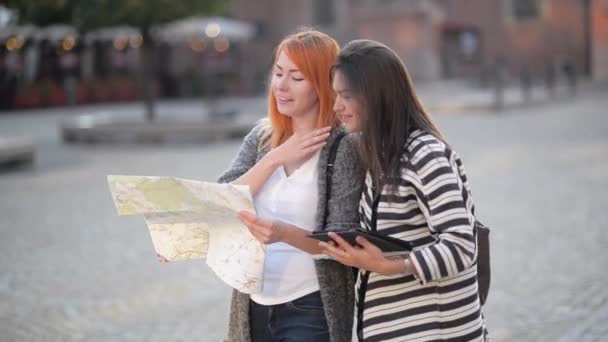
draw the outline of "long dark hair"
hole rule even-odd
[[[356,99],[360,101],[363,109],[361,127],[361,141],[360,148],[361,156],[371,174],[376,188],[379,194],[384,185],[390,185],[389,191],[394,191],[400,175],[400,160],[403,154],[406,142],[413,131],[420,129],[433,135],[439,139],[445,141],[417,96],[410,76],[403,62],[395,52],[383,44],[370,40],[354,40],[345,45],[339,54],[332,70],[332,75],[336,72],[340,72]]]

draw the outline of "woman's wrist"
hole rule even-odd
[[[390,275],[402,273],[404,272],[403,259],[400,258],[396,259],[392,259],[384,258],[384,259],[380,268],[377,273],[378,273],[386,275]]]
[[[290,239],[289,232],[290,226],[284,223],[285,222],[278,221],[274,221],[273,224],[273,229],[276,231],[278,240],[280,242],[289,243]]]
[[[281,161],[277,158],[276,150],[272,149],[265,156],[262,160],[263,162],[267,163],[268,167],[275,169],[281,165]]]

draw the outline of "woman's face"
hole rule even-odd
[[[349,132],[356,132],[361,130],[362,122],[361,124],[363,107],[360,100],[349,86],[345,78],[340,70],[335,70],[333,77],[332,86],[336,94],[336,98],[333,109]]]
[[[291,61],[285,52],[281,52],[278,57],[275,63],[271,80],[271,85],[277,105],[278,110],[281,114],[293,117],[303,117],[311,115],[317,115],[319,110],[318,97],[310,82],[306,79],[295,64]]]

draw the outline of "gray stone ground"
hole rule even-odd
[[[105,181],[106,174],[169,175],[210,181],[226,167],[239,145],[239,141],[197,146],[73,146],[61,144],[57,128],[59,119],[66,116],[61,109],[18,113],[0,113],[0,135],[31,137],[38,143],[35,165],[25,169],[8,169],[0,173],[0,341],[220,341],[225,333],[230,290],[210,272],[202,260],[161,265],[157,262],[143,219],[139,217],[116,217]],[[608,209],[605,193],[608,188],[608,102],[604,89],[571,99],[560,99],[550,104],[514,108],[500,114],[489,113],[437,114],[437,121],[451,143],[462,157],[471,180],[479,217],[492,228],[493,283],[485,313],[494,341],[608,341]]]

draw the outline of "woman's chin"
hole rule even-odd
[[[342,125],[348,133],[351,133],[359,131],[359,129],[355,123],[343,121],[342,124]]]
[[[277,109],[279,113],[285,116],[291,117],[295,116],[294,115],[293,111],[289,108],[284,108],[278,107]]]

